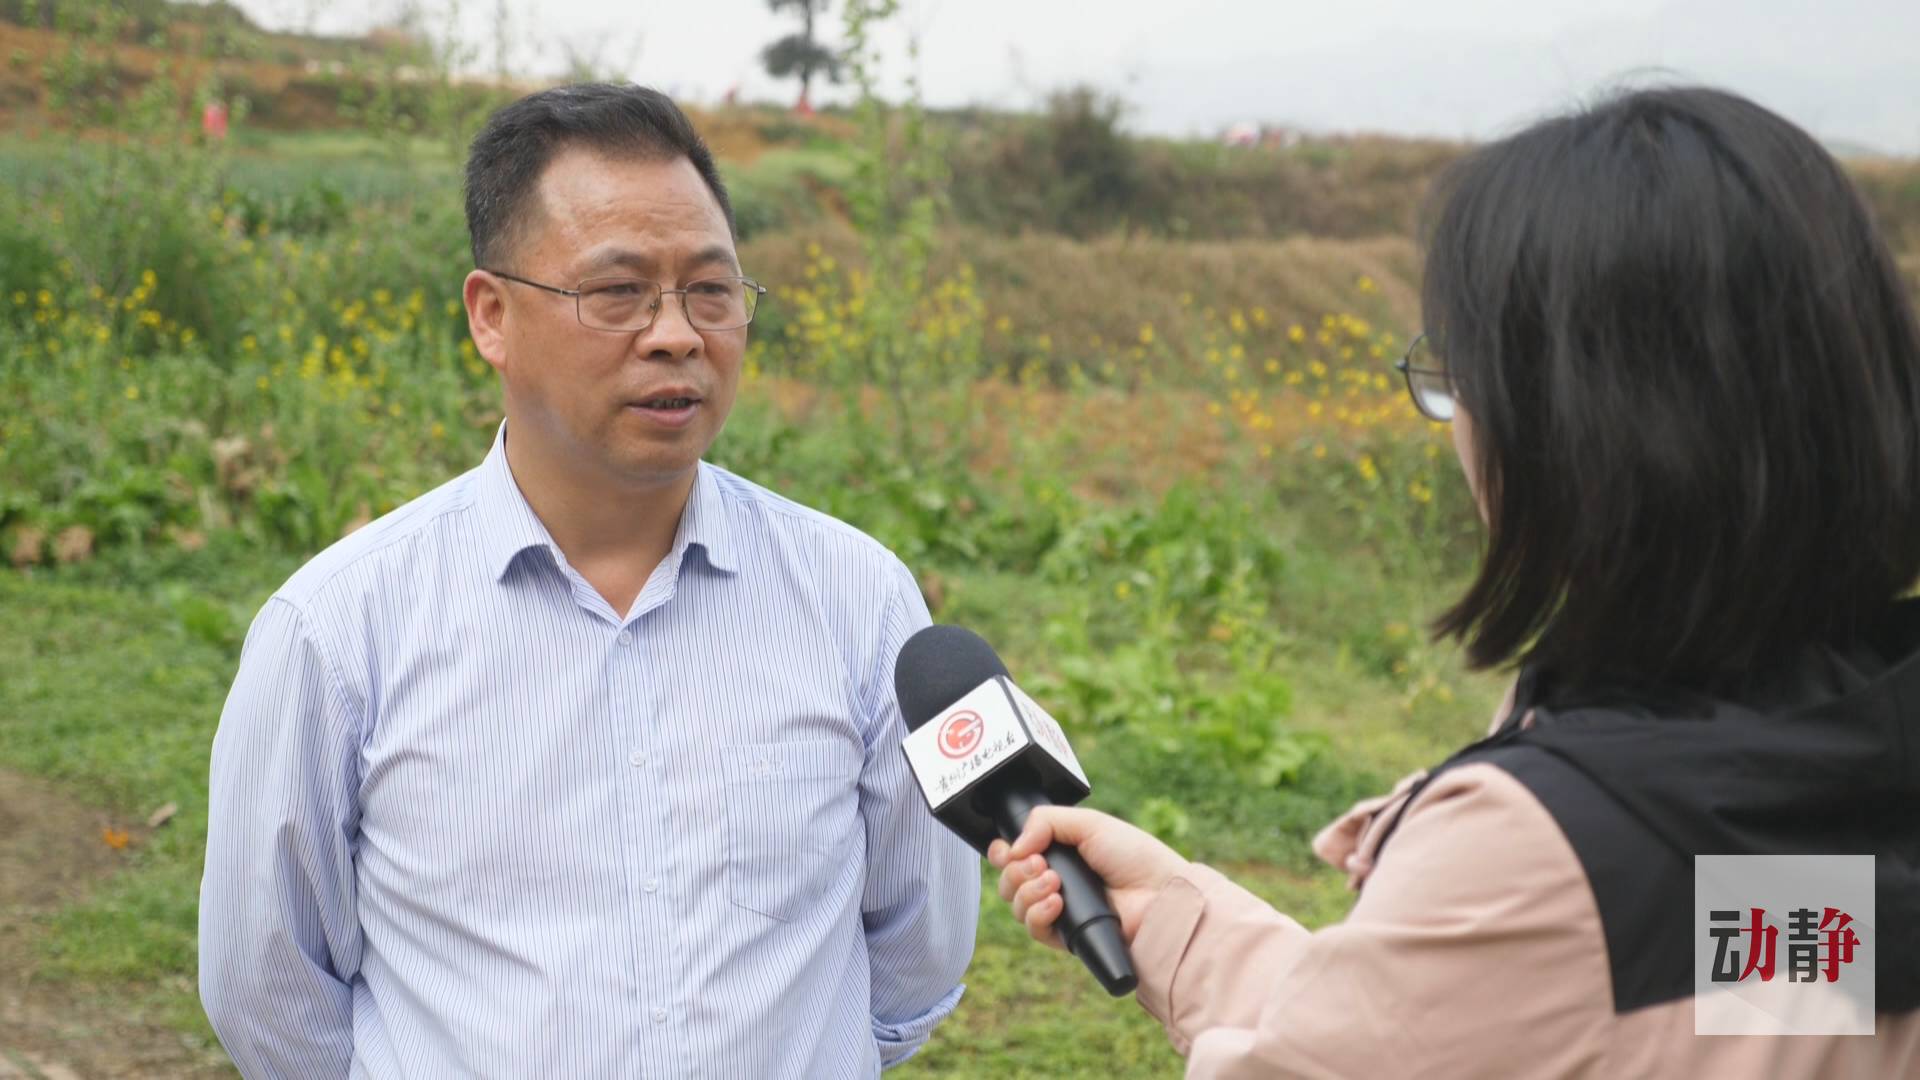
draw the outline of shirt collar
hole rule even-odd
[[[475,508],[479,515],[480,537],[486,568],[496,582],[504,579],[517,556],[530,548],[546,548],[558,565],[565,562],[563,554],[525,498],[510,470],[505,451],[506,425],[504,420],[479,471]],[[739,569],[733,543],[728,501],[711,466],[701,461],[669,557],[676,565],[682,561],[687,547],[700,546],[709,565],[727,574]]]
[[[719,483],[714,467],[701,460],[697,465],[696,477],[675,538],[673,556],[677,558],[690,546],[700,546],[708,564],[718,571],[731,574],[738,571],[737,553],[733,543],[729,502]]]

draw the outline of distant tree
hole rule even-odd
[[[763,50],[762,57],[768,72],[777,79],[798,76],[801,82],[801,93],[796,108],[805,111],[811,109],[810,94],[814,78],[819,75],[834,83],[840,81],[843,63],[839,53],[818,41],[815,35],[816,18],[827,10],[830,0],[768,0],[769,7],[777,13],[789,9],[798,9],[802,24],[801,30],[777,40]]]

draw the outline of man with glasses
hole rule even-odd
[[[635,86],[592,85],[538,92],[497,112],[472,144],[466,210],[476,267],[463,289],[473,341],[503,383],[506,418],[481,466],[337,543],[288,580],[254,621],[214,745],[208,848],[201,911],[201,993],[216,1030],[246,1076],[852,1077],[873,1075],[913,1053],[955,1005],[972,948],[979,892],[976,856],[933,822],[906,772],[891,668],[903,640],[930,620],[912,575],[864,534],[701,461],[733,404],[749,325],[766,290],[740,272],[726,193],[706,147],[668,98]]]

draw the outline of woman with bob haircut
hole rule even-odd
[[[1191,1077],[1920,1077],[1920,603],[1900,599],[1920,574],[1920,336],[1910,296],[1858,193],[1835,161],[1801,130],[1750,101],[1706,88],[1633,91],[1474,151],[1439,186],[1422,294],[1427,331],[1401,366],[1421,411],[1453,424],[1454,444],[1487,528],[1478,574],[1435,631],[1461,641],[1473,668],[1514,668],[1515,684],[1486,738],[1335,821],[1314,842],[1360,892],[1346,920],[1313,932],[1136,828],[1090,809],[1040,808],[1015,843],[992,845],[1002,895],[1035,938],[1057,945],[1058,880],[1037,855],[1055,841],[1073,844],[1106,882],[1135,957],[1141,1005],[1163,1022]],[[1877,979],[1836,967],[1838,980],[1824,1005],[1872,1035],[1696,1036],[1695,961],[1716,948],[1694,923],[1696,855],[1873,855],[1872,919],[1820,915],[1821,964],[1847,931],[1874,946]],[[1767,913],[1779,935],[1749,934],[1744,910],[1729,936],[1735,965],[1754,943],[1741,993],[1791,979],[1788,911]]]

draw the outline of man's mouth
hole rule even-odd
[[[704,407],[704,399],[683,387],[673,387],[654,395],[629,401],[626,407],[633,410],[635,414],[645,417],[647,422],[667,430],[680,430],[689,427]]]

